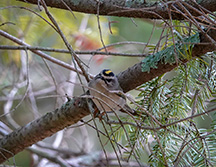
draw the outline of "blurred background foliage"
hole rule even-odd
[[[31,86],[32,98],[26,97],[19,107],[10,114],[17,124],[21,126],[41,116],[47,112],[49,112],[62,105],[65,100],[64,96],[66,92],[69,96],[79,96],[82,92],[79,86],[75,86],[74,93],[67,91],[71,84],[66,83],[70,78],[70,71],[47,61],[47,63],[52,72],[54,78],[58,88],[56,89],[49,71],[44,63],[45,60],[28,51],[28,64],[29,68],[28,75],[26,73],[26,60],[25,51],[15,50],[0,50],[0,68],[1,72],[0,83],[0,106],[1,110],[0,114],[4,114],[6,103],[14,86],[23,81],[28,77]],[[33,5],[12,0],[2,0],[0,6],[0,29],[1,29],[33,46],[38,46],[55,48],[60,49],[66,49],[64,44],[58,33],[46,22],[36,14],[40,15],[47,20],[49,20],[42,9],[41,12],[37,5]],[[100,39],[100,34],[98,27],[97,17],[93,15],[72,12],[53,8],[49,8],[49,10],[56,20],[61,29],[74,50],[93,50],[103,47],[102,43]],[[106,45],[110,43],[126,41],[131,41],[148,42],[149,38],[152,32],[151,43],[156,43],[161,31],[159,23],[153,32],[152,31],[154,23],[145,20],[125,18],[109,17],[104,17],[100,16],[100,23],[103,41]],[[80,55],[80,58],[89,65],[89,72],[94,74],[98,73],[101,69],[110,68],[117,73],[140,61],[140,58],[121,57],[98,55],[93,56],[89,55]],[[132,52],[143,53],[143,45],[117,45],[109,48],[109,51],[126,52],[124,53]],[[94,130],[87,126],[90,141],[88,150],[99,150],[100,146]],[[18,105],[26,91],[26,84],[23,84],[16,90],[11,109]],[[49,52],[44,52],[52,56],[67,63],[71,63],[71,56],[68,54]],[[16,165],[29,166],[23,163],[25,159],[29,163],[28,157],[26,153],[21,153],[16,156]],[[15,43],[1,36],[0,37],[0,45],[16,45]],[[65,139],[73,149],[77,147],[77,144],[72,144],[73,140],[69,139]],[[7,116],[1,116],[1,121],[7,122]],[[76,136],[82,136],[78,130],[74,132]],[[74,140],[82,141],[82,137],[81,140],[75,138]],[[52,139],[45,139],[46,142]],[[76,79],[72,82],[78,82]],[[111,148],[109,145],[105,148]],[[54,97],[58,94],[58,98]],[[80,147],[83,143],[79,143]]]
[[[77,96],[83,93],[79,85],[74,83],[79,83],[76,74],[64,68],[45,60],[29,51],[28,52],[17,50],[0,50],[0,107],[1,121],[8,125],[12,129],[26,124],[31,121],[60,106],[66,101],[65,94],[67,93],[70,97]],[[100,17],[101,35],[98,28],[98,21],[96,15],[91,15],[67,11],[53,8],[49,8],[49,10],[56,20],[61,29],[74,50],[95,50],[102,47],[101,36],[105,45],[118,42],[131,41],[142,42],[138,44],[116,45],[108,48],[108,51],[127,53],[142,53],[146,54],[156,52],[160,47],[156,48],[159,39],[163,30],[163,22],[140,19],[121,18],[113,17]],[[169,115],[174,119],[179,119],[187,116],[187,112],[191,110],[193,103],[193,94],[198,89],[203,91],[202,98],[200,95],[198,112],[202,112],[208,107],[212,108],[215,104],[214,102],[206,104],[202,103],[205,100],[211,99],[215,91],[214,84],[208,93],[207,86],[199,78],[208,79],[209,64],[215,63],[215,55],[212,53],[213,61],[206,57],[201,60],[193,60],[186,68],[182,65],[177,69],[162,76],[141,86],[139,91],[131,91],[130,93],[137,98],[137,103],[148,109],[156,116],[161,117],[161,121],[166,122]],[[0,29],[1,29],[33,46],[48,47],[59,49],[66,49],[65,45],[59,35],[50,25],[34,13],[34,11],[49,21],[43,10],[41,12],[38,6],[20,2],[13,0],[1,0],[0,9]],[[89,126],[77,128],[69,128],[64,131],[64,137],[60,143],[57,142],[58,133],[43,141],[51,145],[56,142],[58,147],[69,148],[76,152],[83,150],[87,152],[101,150],[100,142],[95,131]],[[108,68],[112,69],[116,73],[122,71],[142,60],[144,57],[122,57],[118,56],[90,55],[86,54],[78,56],[90,67],[85,69],[93,74],[97,74],[101,69]],[[126,126],[130,140],[136,143],[134,140],[138,138],[136,153],[142,157],[141,161],[146,163],[149,161],[153,164],[160,164],[154,157],[147,158],[150,153],[143,142],[154,140],[148,136],[155,134],[145,131],[139,132],[132,126]],[[215,120],[215,114],[212,114],[194,119],[198,127],[207,129],[211,127],[212,120]],[[30,166],[31,162],[30,158],[31,153],[25,151],[16,156],[16,165],[25,166]],[[111,128],[116,129],[115,136],[117,141],[120,141],[129,147],[128,139],[123,130],[118,130],[118,125]],[[71,55],[63,53],[45,52],[51,56],[68,63],[71,64]],[[0,45],[15,45],[14,42],[0,36]],[[159,146],[153,142],[150,144],[155,153],[160,150]],[[189,34],[184,29],[175,29],[184,37]],[[170,32],[166,28],[165,32],[169,34],[166,38],[170,40],[168,45],[172,44]],[[105,147],[108,151],[113,151],[109,142]],[[169,156],[172,160],[172,151],[178,151],[170,148]],[[215,76],[215,66],[213,65],[212,75]],[[107,137],[100,137],[103,142],[107,141]],[[173,24],[179,25],[188,23],[174,22]],[[179,39],[179,34],[175,33],[175,39]],[[147,118],[145,123],[152,125]],[[148,47],[145,47],[145,43],[149,43]],[[99,122],[99,129],[103,129]],[[185,95],[183,103],[180,102]],[[184,90],[181,86],[185,84]],[[84,119],[89,120],[90,116]],[[162,44],[166,39],[162,39]],[[161,48],[166,48],[164,44]],[[10,116],[6,112],[11,112]],[[161,134],[166,133],[161,130]],[[215,82],[213,78],[211,83]],[[126,158],[131,155],[125,155]],[[164,141],[164,145],[168,144]]]

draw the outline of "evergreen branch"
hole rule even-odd
[[[0,159],[0,163],[11,157],[25,148],[45,138],[70,125],[74,124],[78,121],[85,116],[90,114],[86,101],[86,99],[76,98],[70,100],[66,103],[60,108],[52,112],[48,113],[42,117],[14,131],[8,135],[4,136],[0,141],[1,154]],[[177,63],[170,64],[168,63],[166,64],[160,60],[157,64],[157,68],[151,69],[150,68],[150,72],[142,72],[142,67],[143,61],[129,68],[125,71],[119,74],[118,78],[124,92],[131,90],[140,85],[158,76],[171,70],[177,66]],[[209,42],[209,40],[206,36],[206,34],[200,34],[200,44],[195,44],[192,50],[192,56],[200,56],[207,52],[215,50],[215,44],[203,45],[203,42]],[[0,35],[1,35],[21,45],[28,46],[28,45],[19,39],[15,38],[1,30],[0,31]],[[216,40],[216,30],[212,29],[213,30],[209,30],[207,35]],[[40,55],[44,56],[43,52],[31,50],[33,52]],[[175,123],[168,124],[164,126],[170,126],[180,122],[176,121]],[[52,57],[48,57],[48,60],[55,62]],[[180,120],[184,121],[192,118],[191,117]],[[63,65],[62,62],[57,64]],[[186,62],[189,60],[181,60]],[[193,119],[195,116],[199,116],[194,114]],[[199,114],[203,115],[204,113]]]
[[[142,62],[138,63],[122,72],[118,74],[118,78],[120,83],[120,85],[124,91],[125,92],[127,92],[146,82],[147,82],[165,73],[170,71],[179,65],[177,62],[168,61],[167,62],[169,63],[164,63],[164,57],[157,59],[153,59],[156,61],[149,63],[152,64],[157,64],[157,68],[153,68],[152,69],[153,65],[148,73],[148,71],[143,72],[142,70],[145,65],[144,62],[146,62],[144,59]],[[205,53],[214,51],[216,48],[216,41],[215,43],[216,37],[216,30],[213,28],[204,33],[199,33],[199,37],[200,43],[195,44],[193,48],[192,49],[192,56],[193,58],[202,56]],[[185,63],[190,60],[186,59],[182,59],[180,63]],[[166,50],[171,50],[172,46],[165,49]],[[209,42],[211,37],[211,41],[213,40],[214,42]],[[161,51],[162,53],[168,51]],[[164,55],[163,53],[162,56]],[[151,56],[153,55],[148,55]],[[149,58],[144,58],[147,59]]]
[[[196,33],[196,34],[189,37],[190,38],[185,38],[182,42],[180,41],[177,43],[165,49],[147,57],[148,58],[143,59],[142,70],[144,72],[149,72],[151,68],[152,69],[157,68],[158,62],[161,62],[165,64],[172,64],[176,63],[176,56],[178,60],[182,60],[185,59],[185,55],[187,55],[185,52],[189,50],[194,44],[196,44],[200,43],[199,34],[200,33]]]

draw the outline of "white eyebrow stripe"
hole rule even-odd
[[[105,76],[103,75],[101,76],[105,79],[114,79],[114,77],[112,76]]]

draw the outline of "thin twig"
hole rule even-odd
[[[77,72],[77,70],[75,68],[68,64],[64,62],[50,56],[40,51],[28,48],[30,49],[28,50],[32,50],[31,51],[39,56],[48,60],[63,67],[73,71]],[[31,47],[30,45],[15,37],[11,35],[4,31],[0,30],[0,35],[18,44],[23,46],[24,47]],[[82,71],[78,70],[78,73],[82,75],[83,75]]]
[[[0,45],[0,51],[1,49],[4,50],[35,50],[35,51],[37,50],[51,52],[61,53],[65,53],[70,54],[70,51],[69,51],[65,49],[57,49],[45,47],[33,46],[12,46],[4,45]],[[86,54],[97,55],[103,55],[118,56],[135,57],[146,57],[147,55],[148,54],[136,53],[124,53],[110,52],[94,51],[75,51],[76,54],[80,54],[81,56],[81,54],[86,55]],[[102,48],[101,48],[97,50],[102,50]]]
[[[72,47],[67,40],[65,36],[61,30],[59,26],[54,18],[49,11],[44,0],[41,0],[43,6],[47,15],[51,21],[55,26],[57,30],[57,31],[61,37],[69,51],[70,51],[72,58],[73,61],[75,60],[77,62],[75,63],[74,61],[73,64],[74,62],[74,66],[76,71],[78,75],[78,77],[81,83],[82,83],[82,81],[79,75],[78,70],[76,66],[76,63],[77,63],[82,72],[87,82],[89,82],[89,78],[88,75],[85,70],[83,66],[82,65],[83,63],[86,67],[87,65],[82,61],[81,61],[74,51]],[[85,92],[84,88],[83,91]]]

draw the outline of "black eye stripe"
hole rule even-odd
[[[106,79],[107,82],[111,82],[113,80],[111,79]]]
[[[102,80],[106,82],[110,82],[114,79],[112,78],[107,78],[101,77]]]

